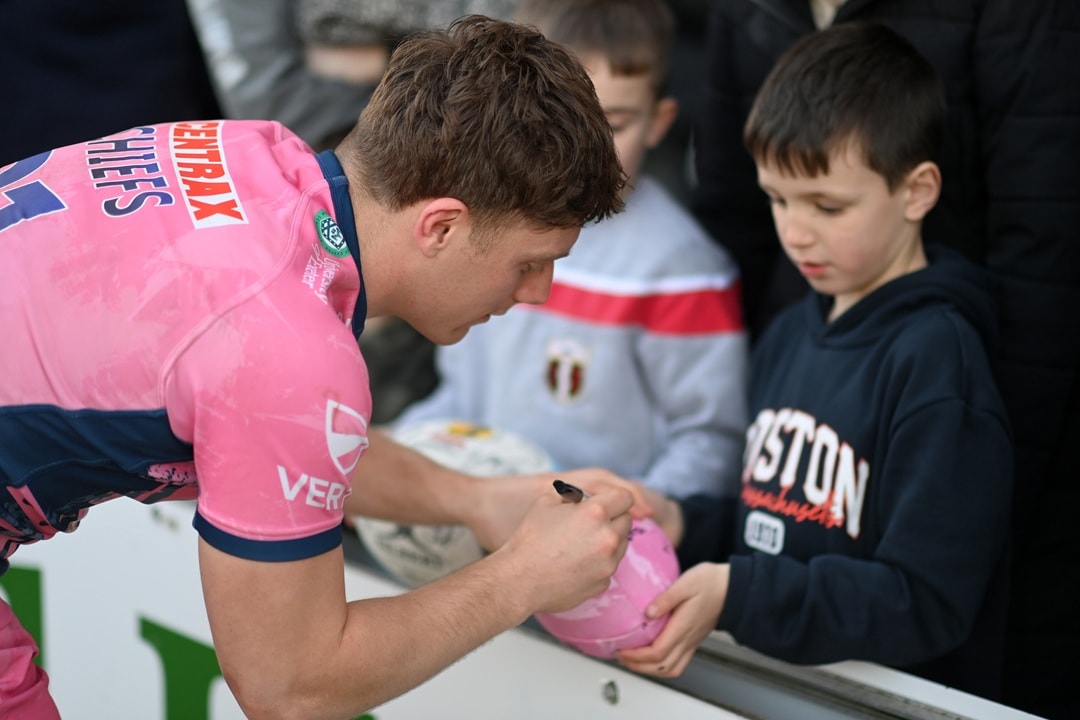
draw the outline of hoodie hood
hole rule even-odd
[[[814,302],[804,304],[816,340],[825,346],[846,347],[873,344],[880,336],[904,317],[910,317],[919,311],[937,306],[950,306],[961,313],[977,331],[991,354],[997,347],[997,318],[993,279],[988,272],[968,260],[955,250],[929,243],[925,249],[928,262],[927,267],[892,280],[868,295],[831,323],[826,320],[833,301],[831,297],[815,293]]]

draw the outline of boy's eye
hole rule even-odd
[[[815,206],[817,210],[823,214],[828,215],[833,215],[837,214],[841,212],[842,208],[837,206],[832,205],[828,204],[818,203]]]
[[[781,198],[773,196],[768,196],[768,201],[770,205],[782,207],[786,206],[786,202]]]

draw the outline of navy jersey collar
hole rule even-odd
[[[332,150],[325,150],[315,156],[331,191],[335,220],[341,231],[356,265],[360,283],[357,301],[352,320],[352,330],[355,337],[359,338],[363,331],[367,312],[367,302],[354,215],[348,191],[348,182],[341,165]]]

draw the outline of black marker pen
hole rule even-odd
[[[554,490],[567,502],[578,503],[589,496],[585,492],[573,485],[557,479],[553,481]]]

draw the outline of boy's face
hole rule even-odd
[[[845,148],[829,157],[829,172],[813,177],[786,174],[771,163],[758,163],[758,183],[769,197],[776,229],[785,253],[815,290],[836,299],[829,319],[834,319],[878,287],[897,277],[925,266],[920,233],[920,221],[936,199],[936,187],[928,206],[920,174],[928,165],[936,178],[936,168],[930,163],[921,164],[891,193],[883,176],[868,167],[857,143],[847,143]]]
[[[672,98],[657,99],[652,83],[652,79],[649,75],[621,76],[613,75],[606,57],[587,55],[581,59],[594,85],[600,103],[605,112],[613,132],[614,143],[624,172],[628,178],[628,188],[635,180],[640,170],[646,151],[654,147],[661,141],[671,125],[677,112],[677,102]]]

